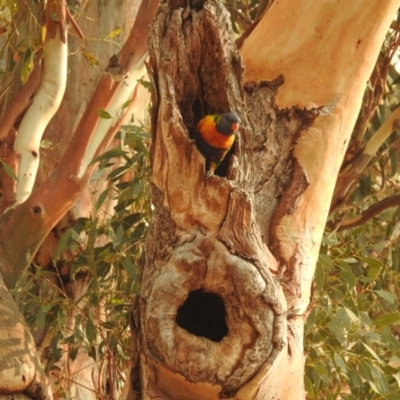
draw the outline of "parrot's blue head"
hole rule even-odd
[[[217,131],[222,134],[225,135],[230,136],[234,134],[238,131],[241,120],[239,116],[236,113],[232,112],[228,112],[230,113],[226,113],[219,115],[218,114],[215,118],[216,126]]]

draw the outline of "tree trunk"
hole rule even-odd
[[[305,0],[289,5],[287,1],[275,2],[246,41],[242,50],[246,68],[244,77],[249,81],[242,85],[243,65],[232,39],[229,17],[220,2],[211,0],[192,2],[174,0],[163,6],[154,23],[150,46],[151,66],[156,89],[153,100],[153,200],[155,212],[147,240],[141,291],[133,316],[135,353],[131,398],[190,399],[298,399],[304,397],[303,327],[310,301],[313,275],[335,181],[355,120],[364,88],[379,51],[379,45],[400,2],[394,1],[378,5],[374,2],[354,1],[350,9],[342,2],[314,2]],[[204,160],[191,139],[198,121],[204,114],[236,111],[244,122],[227,162],[214,176],[206,177]]]
[[[304,393],[303,325],[310,303],[313,273],[334,184],[361,100],[362,93],[399,0],[355,0],[351,2],[302,0],[295,3],[285,0],[275,1],[247,38],[241,50],[246,70],[232,40],[230,19],[219,0],[171,0],[163,4],[152,31],[151,60],[155,90],[153,97],[153,199],[155,214],[147,241],[141,292],[132,316],[133,367],[131,373],[130,398],[199,399],[233,398],[240,399],[300,399]],[[17,207],[4,213],[15,202],[15,182],[0,168],[2,199],[0,210],[0,269],[9,290],[26,270],[38,247],[48,238],[35,259],[40,265],[53,268],[51,258],[62,230],[74,222],[66,218],[58,228],[53,228],[84,191],[75,207],[76,215],[89,215],[94,202],[88,182],[92,157],[104,150],[123,119],[105,121],[98,116],[98,108],[107,109],[114,117],[133,92],[147,48],[147,29],[158,2],[153,0],[141,4],[142,12],[121,51],[111,46],[74,52],[82,43],[69,40],[72,52],[69,79],[61,108],[45,132],[54,147],[44,151],[32,194],[33,175]],[[50,399],[52,395],[34,344],[49,350],[53,333],[33,336],[1,278],[0,281],[1,336],[6,344],[0,352],[0,392],[21,398]],[[206,177],[204,160],[191,138],[202,115],[236,111],[244,122],[232,151],[214,177]],[[0,131],[0,159],[18,165],[17,153],[25,153],[36,166],[40,137],[36,136],[33,149],[16,146],[12,152],[16,132],[38,86],[47,76],[37,67],[19,94],[4,102]],[[70,359],[66,342],[59,374],[51,368],[53,384],[63,377],[62,390],[78,399],[94,399],[96,391],[108,397],[103,364],[101,368],[82,350],[74,361]],[[66,2],[49,1],[46,31],[51,37],[58,28],[58,40],[64,43]],[[90,2],[93,12],[108,22],[120,20],[110,12],[121,13],[125,0],[116,3]],[[91,37],[104,37],[118,25],[96,24],[93,36],[85,25],[93,21],[75,16],[88,39],[82,46],[92,46]],[[69,282],[69,300],[78,308],[76,301],[86,290],[85,279]],[[81,67],[84,56],[93,61],[92,54],[99,60],[100,68],[94,75],[90,66]],[[64,327],[67,333],[75,327],[73,312]],[[62,69],[56,69],[59,79],[66,76],[64,47]],[[108,59],[118,53],[117,64],[104,70]],[[52,105],[52,101],[31,120],[36,123]],[[101,79],[90,101],[90,95],[99,75]],[[124,21],[129,24],[130,12],[123,10]],[[60,101],[60,91],[54,91],[53,96]],[[101,34],[97,28],[107,26]]]
[[[29,173],[29,187],[16,205],[13,179],[1,180],[3,194],[0,210],[0,267],[6,285],[1,281],[1,323],[0,336],[9,340],[10,333],[15,343],[3,347],[0,353],[0,393],[11,393],[16,396],[23,392],[35,399],[49,399],[54,396],[40,364],[54,363],[53,349],[58,347],[61,358],[54,368],[49,368],[50,382],[56,390],[54,394],[59,398],[63,392],[77,399],[91,399],[101,395],[115,398],[116,392],[111,390],[113,376],[108,380],[111,368],[105,374],[106,356],[98,363],[81,348],[74,360],[70,356],[70,343],[62,343],[61,338],[70,336],[75,329],[77,309],[84,315],[86,304],[76,304],[87,290],[87,279],[71,280],[63,286],[69,299],[75,306],[69,315],[61,333],[49,330],[49,323],[42,329],[32,335],[25,321],[7,290],[12,289],[20,276],[24,274],[39,248],[35,263],[44,269],[54,272],[53,255],[60,237],[65,230],[73,225],[77,216],[87,216],[92,212],[95,200],[92,195],[93,187],[87,183],[93,167],[89,162],[105,149],[123,121],[121,107],[133,94],[143,73],[143,58],[147,52],[148,26],[158,6],[158,1],[143,3],[141,16],[132,29],[134,17],[141,3],[122,1],[115,3],[92,2],[83,12],[91,16],[82,20],[77,15],[78,24],[88,38],[105,38],[121,24],[122,37],[110,45],[110,39],[84,41],[81,37],[71,41],[74,54],[70,58],[70,77],[60,110],[48,126],[45,137],[52,145],[41,152],[40,172]],[[63,68],[57,69],[57,78],[39,70],[34,82],[25,86],[18,92],[12,91],[1,125],[0,140],[7,140],[8,147],[0,147],[17,160],[19,156],[15,154],[24,152],[38,164],[39,147],[43,132],[50,119],[45,115],[52,108],[57,109],[60,104],[50,101],[32,112],[36,100],[41,94],[37,88],[57,88],[58,79],[67,79],[66,60],[59,57],[47,58],[51,51],[46,51],[42,59],[38,56],[38,64],[54,67],[61,61]],[[36,18],[43,26],[43,31],[52,34],[48,24],[53,24],[52,30],[61,31],[60,12],[66,13],[66,2],[50,2],[46,9],[52,16],[45,26],[41,18]],[[112,71],[106,70],[108,60],[118,53],[126,79],[118,82]],[[56,289],[60,282],[55,273],[52,286],[46,279],[37,294]],[[34,148],[30,148],[32,137],[28,123],[41,122],[40,133],[34,137]],[[103,121],[98,114],[98,108],[109,110],[115,118],[111,121]],[[33,119],[25,123],[27,134],[24,138],[20,122],[30,114],[35,114]],[[28,150],[18,144],[12,152],[16,129],[20,140],[28,144]],[[73,205],[77,197],[81,196],[70,215],[64,218],[56,228],[55,225]],[[137,110],[137,96],[124,111],[129,113]],[[96,70],[85,61],[85,56],[93,62],[98,57],[100,68]],[[20,14],[23,21],[29,9],[21,5]],[[69,278],[69,266],[57,275]],[[106,183],[104,179],[95,183],[97,190]],[[118,103],[118,117],[112,108],[113,102]],[[41,90],[46,95],[53,95],[53,91]],[[129,37],[122,49],[118,42],[123,43]],[[58,336],[54,346],[51,340]],[[33,181],[36,189],[31,193]],[[2,178],[7,175],[1,170]],[[38,356],[36,346],[41,350]],[[57,100],[61,100],[57,91]],[[15,168],[18,174],[18,162]]]

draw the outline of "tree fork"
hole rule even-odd
[[[274,99],[283,79],[257,84],[247,84],[245,92],[241,86],[242,62],[234,43],[228,14],[219,2],[211,0],[190,5],[185,1],[173,1],[162,6],[153,25],[150,47],[151,67],[156,88],[153,103],[153,141],[152,146],[154,218],[149,229],[140,295],[135,312],[139,354],[132,369],[132,388],[143,391],[145,399],[156,395],[166,399],[216,399],[220,398],[255,399],[277,395],[288,400],[297,398],[303,390],[303,371],[302,316],[297,316],[294,309],[289,312],[278,261],[267,247],[270,241],[269,226],[284,188],[291,187],[288,198],[292,208],[307,185],[296,179],[296,166],[291,151],[294,142],[302,130],[313,122],[320,110],[305,111],[294,108],[279,111],[274,105]],[[236,111],[244,121],[224,176],[205,177],[204,161],[191,137],[199,119],[206,114]],[[272,201],[262,205],[254,200],[254,188]],[[277,367],[286,373],[266,379]],[[254,159],[262,172],[253,171]],[[291,386],[283,384],[290,377],[294,380]],[[266,226],[259,226],[259,215]]]
[[[52,399],[51,387],[40,365],[40,354],[36,350],[34,340],[25,321],[7,289],[14,288],[18,278],[25,272],[37,250],[47,235],[54,226],[72,206],[87,184],[90,174],[95,167],[92,163],[79,175],[79,171],[93,137],[97,135],[96,127],[100,119],[98,108],[105,109],[116,91],[111,88],[126,85],[126,81],[116,82],[110,73],[104,72],[83,116],[71,139],[61,160],[53,171],[24,202],[8,212],[0,214],[0,266],[1,272],[0,287],[1,297],[1,324],[0,335],[7,344],[0,358],[0,392],[18,396],[21,391],[32,399]],[[121,66],[123,74],[131,74],[147,49],[148,26],[153,17],[158,5],[158,0],[143,2],[128,39],[121,51]],[[37,67],[32,78],[16,98],[22,101],[22,108],[12,103],[11,116],[4,116],[3,120],[10,128],[16,121],[18,116],[30,103],[30,97],[37,87],[36,76],[40,71]],[[123,110],[127,113],[108,129],[103,131],[103,135],[98,142],[93,157],[103,153],[131,109],[133,102]],[[61,367],[60,375],[64,377],[71,391],[72,380],[68,380],[68,376],[76,377],[80,373],[91,377],[95,388],[95,373],[89,375],[87,372],[90,367],[75,372],[73,363],[65,363]],[[58,7],[66,7],[65,2],[51,2]],[[53,369],[49,374],[52,381],[57,374]],[[68,136],[69,130],[63,126],[64,137]],[[3,129],[2,139],[11,129]],[[7,199],[9,205],[14,197],[10,195]],[[15,137],[10,137],[9,150]],[[137,85],[137,81],[132,87],[133,94]],[[90,362],[94,370],[98,364]],[[2,203],[2,211],[7,207]],[[88,398],[84,393],[81,398]],[[121,104],[128,99],[123,98]],[[48,349],[49,340],[45,345]],[[64,359],[69,358],[67,353]],[[81,281],[77,286],[81,287]]]

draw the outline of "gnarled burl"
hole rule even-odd
[[[156,398],[180,400],[231,398],[248,400],[264,398],[266,392],[282,395],[282,384],[268,381],[268,371],[275,368],[288,368],[288,359],[302,361],[302,330],[296,331],[297,317],[287,304],[284,275],[286,268],[269,248],[277,247],[271,227],[275,219],[296,207],[296,201],[308,185],[291,154],[296,135],[311,123],[317,112],[300,111],[296,109],[278,110],[274,104],[274,97],[284,79],[278,76],[276,81],[242,86],[241,78],[243,70],[241,58],[235,46],[228,13],[219,1],[204,2],[173,1],[161,7],[152,28],[150,48],[150,65],[155,87],[153,95],[153,131],[152,152],[154,217],[149,228],[140,294],[135,311],[134,324],[139,333],[136,338],[138,355],[131,379],[137,396],[139,392],[146,393],[144,398]],[[242,120],[240,131],[225,166],[210,177],[206,177],[205,162],[192,138],[197,123],[204,115],[235,111]],[[298,387],[302,388],[302,376],[293,378],[292,392],[285,399],[298,398]],[[280,208],[282,196],[289,187],[296,188]],[[287,379],[288,374],[282,374],[282,380]]]

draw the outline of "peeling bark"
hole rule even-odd
[[[151,66],[156,89],[153,100],[153,144],[152,151],[155,215],[149,230],[140,296],[133,314],[137,354],[131,373],[131,398],[192,399],[298,399],[304,397],[303,377],[304,367],[303,340],[304,319],[309,305],[313,273],[335,179],[351,131],[349,127],[360,99],[359,87],[354,98],[354,75],[327,70],[325,79],[334,79],[324,85],[310,62],[338,49],[333,44],[324,52],[326,44],[318,34],[355,22],[360,1],[346,15],[335,2],[319,4],[305,0],[293,11],[285,1],[274,3],[245,41],[242,50],[246,60],[246,84],[242,87],[243,68],[231,36],[228,18],[220,3],[212,0],[192,2],[177,0],[163,4],[154,24],[150,46]],[[197,121],[206,114],[236,111],[243,121],[236,143],[223,172],[209,178],[205,177],[204,160],[191,140]],[[366,75],[373,62],[366,63],[359,53],[368,51],[376,53],[391,16],[387,9],[388,16],[378,23],[372,23],[372,34],[365,31],[356,49],[352,48],[354,37],[343,32],[337,44],[340,48],[339,71],[354,52],[361,58],[358,67]],[[293,22],[276,34],[265,34],[270,13],[281,25],[286,12]],[[279,38],[280,47],[270,58],[266,49],[276,46],[275,39],[262,46],[266,37]],[[321,31],[315,30],[309,19],[300,20],[299,11],[321,22]],[[321,53],[312,57],[317,41]],[[344,117],[348,118],[346,128],[339,125]],[[331,26],[327,16],[336,13]],[[367,21],[363,13],[359,20]]]
[[[303,319],[308,307],[315,261],[333,187],[332,177],[337,173],[360,97],[361,88],[388,25],[390,10],[395,10],[400,2],[389,0],[378,14],[372,1],[355,1],[350,8],[345,2],[321,2],[302,0],[290,9],[286,1],[275,2],[248,37],[243,48],[249,82],[242,88],[241,76],[243,67],[230,33],[230,21],[220,2],[172,0],[162,5],[153,30],[151,65],[156,85],[153,118],[153,198],[155,216],[149,230],[141,293],[132,319],[134,360],[131,376],[131,398],[196,399],[236,398],[245,400],[279,398],[287,400],[303,398]],[[8,285],[12,286],[50,230],[71,206],[85,186],[91,170],[86,170],[90,157],[84,154],[95,136],[94,154],[100,154],[121,123],[100,129],[97,108],[107,108],[113,96],[118,96],[120,83],[114,78],[129,72],[146,51],[146,41],[135,44],[140,34],[133,29],[128,45],[121,52],[117,70],[104,74],[62,160],[49,179],[20,206],[0,218],[0,264]],[[203,158],[191,140],[197,122],[204,114],[237,111],[244,122],[226,166],[218,175],[206,179]],[[40,385],[22,388],[33,394]],[[140,22],[139,32],[148,28],[145,19]],[[23,344],[30,348],[33,339],[25,337]],[[326,62],[332,58],[339,53],[338,64]],[[361,60],[349,64],[348,59]],[[79,368],[81,359],[72,368]]]
[[[91,147],[91,156],[95,157],[102,153],[110,142],[127,116],[126,112],[129,108],[125,109],[124,115],[112,124],[106,125],[105,129],[97,129],[102,122],[97,109],[106,109],[110,103],[120,102],[121,106],[128,99],[118,96],[121,92],[118,87],[125,85],[123,81],[119,82],[115,81],[110,73],[105,72],[102,76],[60,162],[45,182],[28,197],[26,201],[0,217],[0,261],[3,277],[8,287],[13,287],[18,278],[28,266],[31,259],[46,236],[54,226],[70,208],[84,188],[95,165],[88,165],[87,151]],[[143,3],[142,8],[142,15],[146,15],[148,23],[155,11],[158,2],[154,0],[150,5]],[[139,35],[143,26],[143,20],[134,24],[132,31]],[[126,73],[132,73],[132,78],[137,77],[135,73],[136,64],[128,63],[130,69]],[[134,59],[140,64],[143,55],[136,51]],[[134,44],[127,42],[124,46],[131,50],[135,48]],[[146,52],[141,42],[137,49]],[[134,95],[134,88],[129,85],[129,91]],[[21,219],[25,222],[26,226],[20,224]],[[122,94],[127,95],[126,91],[122,90]],[[131,60],[128,53],[127,59]]]
[[[266,199],[271,199],[266,220],[271,220],[285,187],[299,184],[291,151],[297,134],[312,122],[318,111],[280,110],[273,103],[281,80],[246,86],[246,94],[241,87],[242,65],[232,38],[228,14],[218,1],[206,1],[202,6],[191,8],[186,2],[174,3],[176,8],[161,9],[154,24],[150,53],[156,93],[153,103],[153,200],[155,212],[146,243],[146,259],[143,271],[141,292],[134,318],[140,329],[137,364],[132,370],[132,382],[140,382],[145,399],[156,395],[166,399],[208,399],[227,398],[250,399],[264,398],[265,392],[282,395],[284,399],[296,398],[303,385],[301,375],[290,389],[270,386],[264,375],[276,365],[287,369],[287,373],[302,369],[302,335],[288,333],[287,308],[278,263],[268,247],[269,229],[259,224],[253,188]],[[225,172],[226,176],[205,177],[204,160],[191,139],[198,120],[205,114],[236,111],[244,122]],[[292,208],[306,187],[299,185],[297,197],[289,201]],[[290,357],[293,367],[287,368]],[[263,390],[258,391],[263,380]]]
[[[103,72],[103,76],[81,121],[76,129],[75,119],[79,113],[73,115],[61,113],[51,127],[63,139],[50,137],[56,143],[62,142],[66,148],[62,157],[58,153],[56,158],[60,160],[55,167],[49,168],[49,163],[45,161],[47,176],[40,176],[36,183],[37,187],[23,203],[5,213],[0,213],[0,265],[2,274],[8,288],[13,288],[20,275],[24,273],[34,255],[52,228],[72,206],[82,191],[88,187],[87,183],[94,166],[88,166],[91,158],[103,153],[127,115],[119,116],[117,122],[98,132],[96,128],[99,121],[98,109],[107,107],[114,95],[114,101],[123,104],[129,97],[127,90],[134,96],[136,80],[127,87],[126,81],[116,82],[111,73]],[[29,359],[29,374],[22,389],[34,399],[51,398],[50,385],[46,378],[42,378],[39,359],[32,336],[21,315],[14,310],[15,304],[4,285],[4,290],[8,295],[11,305],[3,301],[6,312],[2,312],[1,322],[5,330],[0,329],[0,336],[14,330],[17,335],[21,326],[25,335],[12,349],[12,353],[3,352],[6,362],[0,362],[0,373],[7,373],[6,367],[9,363],[17,368],[21,360]],[[83,399],[95,398],[98,389],[106,386],[104,382],[104,368],[107,363],[106,359],[100,365],[82,351],[75,360],[70,360],[68,352],[60,365],[62,371],[59,376],[66,383],[63,387],[68,395]],[[123,48],[124,54],[122,61],[127,67],[125,74],[131,74],[131,80],[135,80],[138,63],[143,57],[147,49],[148,26],[158,6],[158,0],[142,3],[141,16],[135,23],[129,40]],[[72,302],[76,302],[81,290],[86,290],[87,281],[79,280],[67,293]],[[52,332],[40,332],[36,339],[47,351],[51,345]],[[17,372],[4,384],[13,385],[10,392],[17,398],[19,387],[14,385],[21,379]],[[25,87],[23,99],[25,105],[33,91],[31,87]],[[129,117],[135,105],[133,101],[124,111]],[[56,374],[50,374],[55,388],[59,388]],[[47,250],[54,250],[56,244],[53,236]],[[42,104],[44,114],[55,104]],[[126,90],[121,97],[118,91],[120,84]],[[4,324],[9,312],[13,319]],[[59,40],[57,31],[52,31],[51,35]],[[75,94],[69,101],[75,101],[80,97]],[[15,124],[17,113],[15,113],[10,124]],[[93,142],[91,154],[87,155],[87,150]],[[57,7],[65,7],[65,2],[58,2]],[[39,111],[36,116],[40,123],[42,115]],[[45,248],[40,256],[46,259]],[[72,315],[69,323],[76,323]],[[2,203],[2,212],[7,207]],[[7,389],[0,387],[0,393]],[[85,96],[89,96],[93,86]],[[40,142],[39,135],[34,140]],[[82,160],[84,167],[80,171]],[[44,392],[50,396],[45,398]],[[24,321],[23,326],[18,321]]]
[[[282,218],[275,229],[275,239],[285,251],[281,254],[286,265],[293,264],[293,256],[304,260],[304,267],[298,273],[306,291],[296,307],[306,311],[315,265],[336,179],[361,103],[366,84],[371,74],[383,40],[400,2],[396,0],[381,3],[361,0],[353,1],[350,8],[348,3],[332,1],[315,3],[311,0],[298,1],[295,8],[289,6],[288,1],[274,2],[244,43],[241,51],[245,65],[245,79],[252,81],[274,79],[283,73],[285,82],[280,88],[275,101],[278,107],[289,110],[294,106],[309,109],[319,109],[320,113],[313,124],[298,136],[293,148],[293,154],[309,185],[299,199],[296,210]],[[293,189],[288,188],[283,195],[285,199]]]

